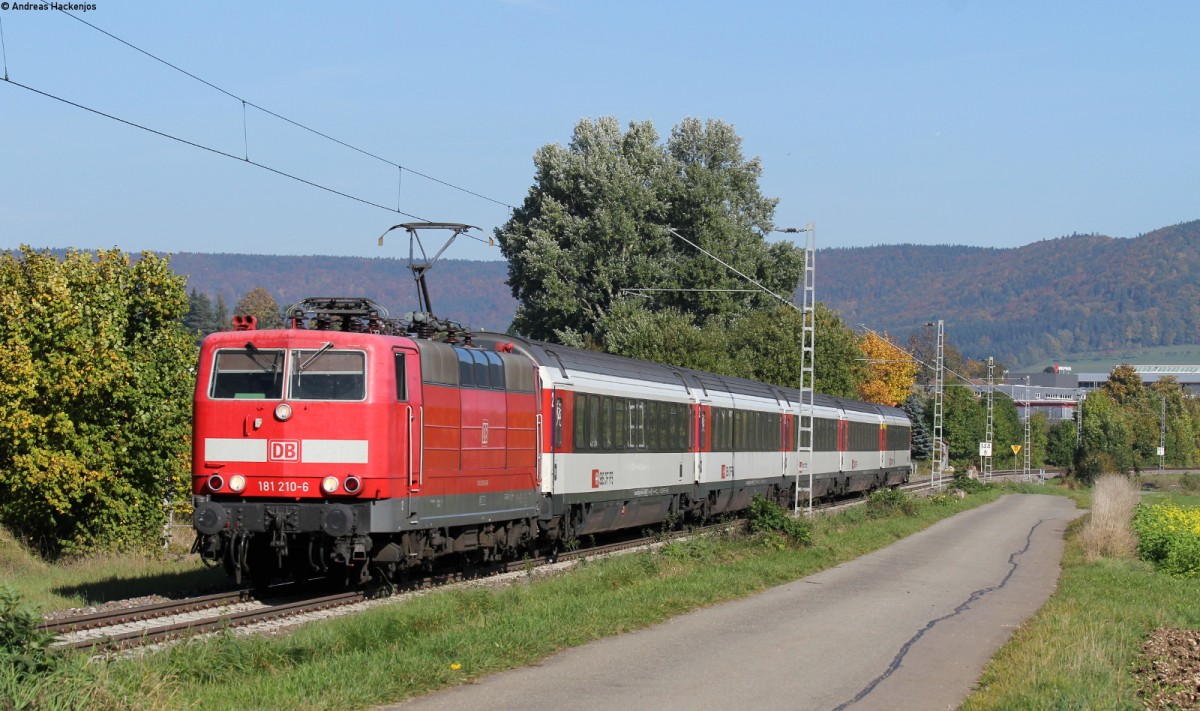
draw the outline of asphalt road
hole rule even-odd
[[[552,656],[539,665],[502,673],[391,707],[403,711],[457,709],[618,709],[622,711],[704,711],[710,709],[855,709],[955,709],[969,693],[987,661],[1021,623],[1043,604],[1057,584],[1066,524],[1081,512],[1064,496],[1011,495],[989,505],[963,513],[872,554],[753,597],[694,612],[641,631],[599,641]]]

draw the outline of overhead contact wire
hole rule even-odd
[[[109,119],[186,145],[257,167],[267,171],[354,201],[408,217],[421,221],[429,221],[425,218],[346,193],[338,190],[242,157],[145,126],[69,100],[10,79],[6,82],[34,93]]]
[[[4,81],[9,81],[6,51],[6,45],[4,40],[3,23],[1,18],[0,21],[0,52],[3,56]]]
[[[237,95],[115,35],[65,10],[59,10],[64,14],[116,41],[199,82],[231,98],[243,103],[243,109],[247,105],[294,126],[354,151],[389,165],[394,166],[441,185],[513,210],[517,210],[515,206],[406,167],[393,161],[348,143],[284,116]]]

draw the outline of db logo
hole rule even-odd
[[[269,461],[298,462],[299,458],[300,445],[298,440],[269,440]]]

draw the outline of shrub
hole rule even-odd
[[[1195,494],[1200,493],[1200,475],[1190,472],[1186,472],[1180,476],[1179,481],[1180,486],[1183,491],[1190,494]]]
[[[812,538],[812,527],[809,522],[796,519],[775,502],[756,495],[752,500],[749,515],[750,530],[772,547],[785,547],[789,545],[802,545],[810,543]]]
[[[22,605],[19,595],[6,586],[0,586],[0,665],[7,675],[12,675],[18,678],[44,673],[52,669],[56,658],[50,655],[49,646],[54,636],[37,628],[42,620],[36,612]]]
[[[1085,484],[1090,484],[1098,479],[1106,473],[1118,473],[1121,469],[1114,458],[1106,452],[1084,452],[1079,458],[1075,468],[1075,476]]]
[[[1138,506],[1133,517],[1133,527],[1138,539],[1137,549],[1139,556],[1167,574],[1181,578],[1200,577],[1200,509],[1182,509],[1170,501],[1158,504]]]
[[[867,517],[873,519],[884,518],[896,515],[912,516],[917,512],[917,502],[905,492],[894,489],[882,489],[871,494],[865,507]]]
[[[970,477],[965,474],[956,474],[949,488],[961,491],[967,494],[972,494],[996,488],[996,484],[989,482],[984,482]]]

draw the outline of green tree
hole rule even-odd
[[[736,363],[742,368],[740,375],[767,383],[797,388],[801,386],[801,343],[803,324],[802,312],[790,306],[780,305],[772,309],[759,310],[735,319],[727,331],[732,350],[736,352]],[[814,389],[821,393],[853,399],[864,373],[859,336],[849,329],[837,313],[818,303],[814,313],[814,328],[819,340],[814,353]]]
[[[1076,433],[1076,426],[1074,420],[1065,420],[1056,423],[1050,427],[1048,432],[1045,459],[1048,465],[1060,467],[1070,467],[1074,457]]]
[[[60,262],[50,253],[22,247],[19,253],[0,253],[0,304],[7,316],[0,324],[0,521],[50,555],[96,547],[132,547],[159,539],[165,519],[163,500],[183,500],[189,490],[190,408],[196,347],[181,321],[188,305],[182,278],[170,272],[168,261],[147,252],[135,261],[121,251],[71,252]]]
[[[931,423],[933,415],[926,416],[928,403],[914,392],[902,405],[911,422],[911,455],[917,459],[929,459],[932,451]]]
[[[1035,412],[1030,417],[1030,466],[1036,468],[1046,467],[1046,456],[1048,441],[1048,433],[1050,428],[1047,415],[1043,412]]]
[[[220,331],[229,330],[231,325],[231,321],[228,309],[222,294],[218,294],[213,307],[213,318],[212,320],[213,332]]]
[[[984,440],[986,425],[986,410],[969,387],[946,387],[943,398],[943,436],[948,445],[950,461],[961,467],[966,467],[978,460],[978,443]]]
[[[1189,400],[1176,377],[1166,376],[1148,386],[1150,409],[1158,412],[1161,417],[1165,400],[1166,428],[1166,463],[1170,466],[1192,466],[1198,463],[1198,446],[1196,426],[1187,404]]]
[[[802,316],[795,308],[781,305],[771,310],[761,310],[727,320],[712,316],[701,326],[690,316],[670,307],[654,313],[637,301],[617,303],[604,322],[607,350],[620,355],[760,381],[787,387],[800,388]],[[859,339],[832,310],[819,303],[815,310],[815,329],[820,335],[820,344],[815,353],[814,374],[816,391],[831,395],[853,398],[862,375],[862,353],[858,347]],[[594,342],[576,336],[566,344],[578,347],[597,347]]]
[[[196,334],[198,341],[208,334],[224,329],[225,323],[218,322],[213,304],[207,294],[200,293],[194,287],[188,295],[188,310],[183,319],[184,326],[190,331]]]
[[[1081,442],[1076,454],[1074,470],[1079,478],[1089,484],[1099,475],[1110,472],[1124,472],[1133,468],[1135,461],[1132,444],[1133,438],[1126,419],[1118,403],[1102,389],[1091,393],[1080,405],[1082,420]]]
[[[743,158],[740,139],[726,123],[689,119],[676,126],[664,146],[651,123],[631,123],[625,133],[614,118],[579,121],[568,146],[549,144],[535,153],[535,182],[523,204],[495,234],[509,265],[509,284],[519,304],[513,328],[531,337],[569,343],[587,338],[607,349],[605,326],[624,289],[666,289],[650,293],[642,306],[651,313],[672,309],[691,318],[702,329],[710,316],[735,317],[773,302],[766,294],[708,289],[753,290],[745,279],[672,234],[671,229],[778,294],[792,294],[803,270],[802,251],[787,243],[768,244],[763,236],[771,229],[775,200],[763,197],[759,190],[760,162]]]
[[[1024,444],[1024,428],[1015,403],[1012,398],[1002,393],[996,392],[993,399],[993,461],[995,469],[1009,469],[1013,464],[1011,445]]]
[[[814,322],[816,341],[814,345],[816,390],[823,393],[852,399],[857,398],[859,386],[867,376],[866,365],[861,347],[861,337],[848,326],[837,312],[818,302],[815,307]],[[798,323],[791,344],[799,343]]]
[[[608,350],[615,354],[677,366],[750,378],[749,368],[738,362],[734,355],[728,330],[717,326],[715,322],[706,327],[698,326],[690,316],[672,308],[653,312],[640,302],[618,302],[604,321]],[[574,334],[566,343],[575,347],[598,348],[594,342]]]
[[[257,328],[262,329],[278,329],[284,326],[279,305],[266,289],[260,287],[251,290],[244,295],[235,308],[235,314],[252,316],[256,318]]]
[[[1146,390],[1141,377],[1132,365],[1126,364],[1120,364],[1111,371],[1108,379],[1102,386],[1103,391],[1119,405],[1124,406],[1134,403],[1143,403],[1146,395]]]

